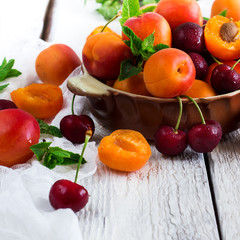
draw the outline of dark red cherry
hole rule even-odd
[[[85,134],[87,130],[92,130],[92,135],[93,135],[95,128],[94,122],[93,121],[89,116],[85,115],[66,115],[60,122],[60,129],[64,137],[65,137],[70,141],[73,143],[83,143],[85,140]]]
[[[203,52],[205,48],[204,33],[203,29],[199,24],[191,22],[185,22],[174,29],[172,39],[172,44],[174,48],[177,48],[182,50],[188,53],[191,52],[201,53]]]
[[[225,64],[220,64],[213,70],[211,78],[211,84],[214,89],[218,94],[222,94],[232,92],[236,90],[240,89],[240,75],[233,69],[231,69],[231,67]]]
[[[158,130],[156,132],[154,136],[154,139],[155,145],[158,151],[165,155],[169,156],[173,156],[182,153],[186,148],[188,143],[187,142],[187,134],[183,131],[178,129],[176,133],[174,129],[175,128],[168,126],[160,126]]]
[[[12,100],[0,99],[0,110],[6,109],[17,108],[17,107],[14,102],[10,101]]]
[[[188,54],[191,58],[194,64],[196,71],[196,79],[202,80],[206,77],[208,69],[208,65],[206,61],[200,54],[191,52],[192,53],[188,53]]]
[[[197,152],[201,153],[205,153],[210,152],[218,145],[221,139],[222,135],[222,129],[219,123],[213,120],[208,120],[207,119],[206,124],[201,124],[203,123],[194,126],[189,130],[188,135],[188,142],[192,149]]]
[[[51,188],[49,194],[49,200],[54,209],[66,208],[70,208],[75,212],[77,212],[83,208],[84,208],[87,203],[89,198],[88,191],[82,186],[74,182],[69,181],[69,180],[62,179],[57,181],[56,181]]]

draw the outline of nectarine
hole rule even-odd
[[[168,22],[172,30],[172,31],[178,26],[183,23],[188,22],[193,22],[198,24],[202,26],[203,22],[203,19],[200,7],[197,1],[195,0],[180,0],[182,1],[176,0],[160,0],[155,10],[155,12],[163,16]]]
[[[169,25],[165,18],[158,14],[153,12],[148,12],[136,17],[131,17],[123,24],[133,30],[134,33],[142,40],[143,40],[147,37],[154,32],[154,45],[162,43],[163,44],[167,44],[165,45],[171,46],[172,39],[171,30]],[[123,40],[127,40],[127,37],[123,32],[122,35]]]

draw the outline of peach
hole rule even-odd
[[[40,53],[37,57],[35,63],[35,68],[38,76],[40,80],[44,83],[56,85],[58,86],[62,84],[64,81],[71,73],[75,68],[81,65],[81,61],[77,54],[73,51],[73,49],[68,46],[64,44],[54,44],[49,47],[40,52]]]
[[[201,27],[203,23],[203,19],[200,7],[197,1],[195,0],[180,0],[182,1],[176,0],[161,0],[157,5],[155,12],[163,16],[168,22],[172,30],[172,31],[178,26],[183,23],[188,22],[193,22],[199,24]]]
[[[226,17],[229,18],[233,18],[234,21],[239,21],[240,19],[240,10],[239,12],[240,6],[240,1],[238,0],[215,0],[213,3],[211,10],[211,17],[212,17],[219,14],[220,13],[224,10],[227,9],[227,13]]]
[[[171,46],[172,38],[171,30],[169,25],[165,18],[156,13],[152,12],[148,12],[136,17],[132,17],[127,20],[124,24],[126,26],[133,30],[133,31],[139,38],[143,40],[147,37],[154,32],[154,38],[155,36],[154,45],[162,43]],[[123,40],[127,40],[128,38],[123,32],[122,35]]]
[[[105,83],[110,80],[115,80],[118,78],[120,71],[120,66],[122,61],[133,58],[133,55],[130,48],[128,47],[118,35],[112,32],[101,32],[103,33],[98,33],[88,38],[83,48],[82,53],[82,57],[83,63],[85,67],[89,74],[96,78]]]
[[[196,73],[194,65],[189,55],[181,50],[174,48],[168,48],[159,51],[155,53],[146,61],[143,72],[144,76],[143,76],[145,84],[147,89],[152,95],[156,97],[169,98],[175,97],[180,95],[187,91],[192,85],[195,79]]]

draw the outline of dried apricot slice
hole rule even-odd
[[[33,84],[27,86],[23,88],[19,88],[11,92],[11,96],[12,100],[16,105],[20,109],[24,110],[32,115],[37,118],[42,119],[54,117],[57,113],[61,110],[63,102],[63,95],[61,89],[57,86],[50,84],[33,83]]]
[[[142,168],[147,162],[151,155],[151,151],[150,146],[147,141],[141,133],[137,131],[125,129],[120,129],[113,132],[108,136],[105,136],[101,141],[98,148],[98,152],[100,161],[109,167],[116,170],[125,171],[129,172],[138,170]]]
[[[232,20],[222,16],[218,15],[216,15],[209,19],[205,27],[204,31],[205,41],[206,47],[211,54],[216,57],[223,60],[231,60],[238,59],[240,56],[240,21],[238,22],[233,22]]]

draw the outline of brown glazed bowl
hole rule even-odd
[[[67,80],[67,85],[70,91],[77,95],[86,96],[89,107],[91,112],[98,122],[110,130],[123,129],[132,129],[141,132],[148,140],[152,140],[156,131],[160,125],[167,125],[175,127],[179,112],[179,102],[175,99],[169,99],[144,96],[129,93],[114,89],[92,77],[86,73],[81,72],[79,76],[71,77]],[[221,124],[224,134],[239,128],[240,116],[240,90],[227,94],[204,98],[195,98],[201,109],[206,120],[216,120]],[[183,113],[179,129],[188,130],[194,125],[201,122],[201,119],[198,111],[193,103],[187,99],[183,99]]]

